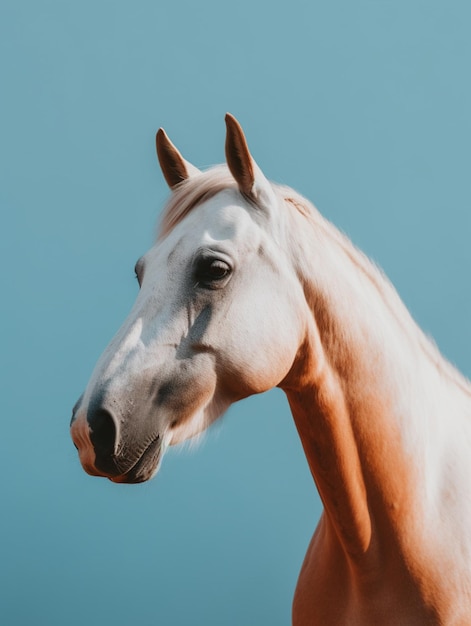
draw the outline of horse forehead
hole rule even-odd
[[[216,243],[225,244],[230,248],[237,247],[242,244],[244,248],[255,245],[259,241],[261,234],[260,229],[251,215],[252,208],[236,191],[229,190],[218,194],[194,209],[174,229],[164,241],[160,252],[170,256],[173,252],[179,252],[178,256],[185,256],[200,246],[209,246]]]
[[[257,230],[251,214],[252,209],[239,193],[234,190],[228,190],[219,193],[202,204],[189,214],[189,229],[196,237],[218,241],[232,241],[249,236]]]

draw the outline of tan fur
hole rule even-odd
[[[428,385],[451,395],[470,397],[469,383],[441,357],[415,324],[393,289],[378,270],[342,236],[299,198],[288,201],[298,212],[297,222],[308,220],[311,224],[311,241],[318,241],[314,232],[321,230],[339,261],[339,267],[344,267],[337,284],[318,285],[304,272],[305,293],[315,321],[292,372],[280,385],[286,391],[305,452],[325,508],[323,519],[311,543],[300,575],[293,608],[293,625],[300,626],[319,624],[399,625],[406,624],[465,624],[471,621],[470,564],[465,561],[447,565],[459,569],[462,586],[450,585],[443,573],[448,551],[445,542],[436,531],[426,527],[429,506],[420,490],[422,468],[414,460],[401,431],[402,414],[397,415],[396,393],[410,394],[408,384],[421,384],[421,368],[427,373]],[[342,298],[352,304],[362,296],[369,305],[379,308],[383,325],[407,347],[401,354],[404,363],[400,362],[389,345],[379,343],[374,331],[375,321],[365,312],[363,321],[351,305],[342,308]],[[404,370],[403,388],[397,388],[395,380],[384,380],[391,367]],[[302,249],[296,257],[309,267],[309,253]],[[334,276],[325,266],[326,275]]]

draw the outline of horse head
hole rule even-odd
[[[300,312],[306,306],[303,291],[290,258],[290,246],[284,223],[287,218],[278,189],[268,181],[251,156],[242,130],[236,119],[227,114],[226,155],[227,164],[202,172],[186,161],[160,128],[156,138],[157,153],[163,174],[171,190],[157,242],[138,261],[135,269],[140,289],[131,312],[99,360],[83,395],[73,410],[71,433],[84,469],[92,475],[105,476],[116,482],[143,482],[156,473],[165,448],[193,437],[205,429],[234,402],[278,385],[287,378],[304,338],[304,317]]]

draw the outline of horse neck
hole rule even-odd
[[[378,271],[336,231],[319,217],[319,222],[298,231],[303,233],[297,247],[297,263],[304,268],[299,270],[309,310],[306,337],[290,374],[281,386],[285,389],[307,458],[325,508],[325,519],[350,560],[394,550],[398,555],[416,533],[424,532],[423,524],[427,515],[426,502],[430,487],[427,483],[428,467],[437,464],[443,437],[443,423],[440,410],[454,403],[459,407],[470,398],[464,384],[427,341],[413,321],[394,290]],[[309,276],[306,268],[311,268],[315,279]]]

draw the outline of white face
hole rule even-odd
[[[302,339],[301,323],[296,313],[296,301],[303,295],[288,259],[270,234],[269,217],[246,202],[237,190],[226,190],[194,209],[162,240],[158,242],[139,260],[136,269],[141,288],[131,313],[100,359],[75,414],[72,433],[84,467],[89,473],[108,476],[117,481],[136,482],[150,478],[156,471],[164,446],[185,440],[204,429],[234,401],[276,386],[289,372]]]

